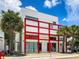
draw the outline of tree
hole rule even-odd
[[[71,44],[71,48],[72,52],[74,52],[74,48],[75,42],[78,38],[79,40],[79,26],[73,25],[71,26],[70,26],[68,31],[70,36],[72,37]]]
[[[65,43],[67,36],[68,38],[68,27],[66,26],[62,26],[64,27],[59,28],[58,34],[63,35],[63,54],[64,52],[64,41]]]
[[[71,47],[71,51],[73,52],[75,43],[77,42],[75,42],[78,38],[79,40],[79,26],[74,25],[67,27],[68,26],[61,28],[60,27],[59,34],[63,35],[62,34],[64,35],[64,39],[65,41],[65,38],[72,37],[72,40],[69,42],[67,43],[69,43]],[[63,40],[63,45],[64,43],[64,42]],[[63,47],[63,49],[64,49],[64,48]]]
[[[1,28],[5,34],[5,42],[7,38],[8,40],[9,49],[10,53],[12,51],[14,51],[14,47],[15,35],[16,32],[21,32],[23,27],[23,22],[20,16],[19,17],[19,13],[17,11],[16,13],[12,11],[8,10],[7,12],[3,11],[2,12],[2,17],[1,24]]]

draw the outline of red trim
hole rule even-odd
[[[31,27],[38,28],[38,26],[30,25],[27,24],[27,26]]]
[[[39,46],[40,42],[39,43],[40,40],[40,33],[39,35],[40,31],[40,27],[39,22],[38,20],[38,53],[40,53],[40,44]]]
[[[27,19],[27,20],[34,21],[34,22],[38,22],[39,21],[41,23],[49,24],[49,22],[47,22],[36,20],[28,18]],[[62,26],[64,25],[54,24],[50,23],[50,24],[58,26]]]
[[[37,28],[38,28],[38,26],[30,25],[27,24],[26,26]],[[57,31],[59,29],[54,29],[50,28],[50,30],[53,30]],[[39,27],[43,29],[49,29],[47,28],[43,27]]]
[[[63,41],[61,40],[59,40],[59,36],[63,36],[64,35],[54,34],[50,34],[50,30],[53,30],[58,31],[60,25],[61,26],[63,25],[53,24],[48,22],[38,21],[40,20],[35,20],[27,18],[24,18],[24,54],[26,54],[26,39],[30,40],[28,39],[33,40],[38,40],[38,54],[40,51],[40,40],[44,40],[48,40],[48,44],[49,42],[48,47],[50,53],[51,51],[51,46],[50,41],[57,41],[58,43],[58,53],[59,51],[59,41]],[[50,38],[44,39],[42,38],[40,39],[40,34],[44,35],[48,35],[48,37],[53,36],[58,36],[58,40],[50,40]],[[37,28],[38,30],[38,32],[34,32],[26,31],[26,28],[27,26]],[[33,21],[38,23],[38,26],[37,26],[26,24],[26,20]],[[43,29],[48,29],[48,33],[40,33],[40,28]],[[44,27],[40,27],[40,23],[48,24],[48,27],[46,28]],[[32,35],[33,34],[37,34],[38,37],[30,36],[26,36],[26,33],[30,33]],[[58,29],[56,29],[50,28],[50,24],[52,24],[54,26],[58,26]]]
[[[37,34],[38,34],[38,33],[39,32],[34,32],[26,31],[26,33]],[[50,35],[47,33],[39,33],[39,34],[46,35]],[[52,36],[58,36],[57,34],[50,34]],[[60,36],[64,36],[62,35],[58,35]]]
[[[24,55],[26,55],[26,18],[24,18]]]
[[[27,38],[27,40],[38,40],[38,38],[36,39],[29,38],[31,39]],[[48,39],[39,39],[41,40],[48,41]],[[57,41],[58,43],[58,40],[51,40],[49,41]],[[59,40],[59,41],[63,41],[61,40]]]
[[[26,31],[26,33],[34,34],[38,34],[38,32],[34,32]]]
[[[47,25],[49,25],[48,32],[48,38],[49,36],[48,42],[48,46],[49,54],[51,52],[51,48],[50,37],[50,23]]]
[[[26,35],[26,39],[38,39],[38,36],[34,35]]]

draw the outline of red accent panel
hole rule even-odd
[[[40,33],[39,35],[40,31],[40,25],[38,20],[38,53],[40,53],[40,41],[39,43],[40,39]]]
[[[26,18],[24,18],[24,55],[26,55]]]
[[[49,38],[48,42],[48,46],[49,54],[51,52],[51,48],[50,37],[50,23],[47,25],[49,25],[48,32],[48,36]]]
[[[38,36],[34,35],[27,35],[26,38],[29,39],[38,39]]]

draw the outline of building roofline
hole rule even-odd
[[[44,15],[46,15],[52,17],[58,18],[59,17],[48,14],[38,11],[36,11],[31,9],[25,8],[20,8],[26,10],[26,9],[30,10],[34,12],[40,13]]]

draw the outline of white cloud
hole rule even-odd
[[[66,17],[65,19],[64,17],[62,21],[66,21]]]
[[[65,6],[67,13],[66,22],[67,20],[70,24],[72,21],[72,24],[77,24],[79,21],[79,0],[65,0],[64,3],[65,1]]]
[[[60,2],[59,0],[45,0],[44,5],[46,7],[51,8],[61,3]]]
[[[61,2],[58,0],[52,0],[52,6],[55,6],[59,4]]]
[[[20,11],[21,7],[20,7],[22,4],[20,0],[0,0],[0,13],[2,9],[3,10],[6,11],[9,9],[15,11],[15,12]]]
[[[32,6],[27,6],[24,8],[30,9],[36,11],[38,10],[34,7]]]
[[[48,0],[47,0],[44,2],[44,6],[50,8],[52,7],[52,3]]]

